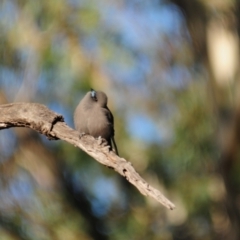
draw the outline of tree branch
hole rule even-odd
[[[79,133],[66,125],[62,116],[50,110],[46,106],[36,103],[12,103],[8,104],[0,105],[0,130],[15,127],[25,127],[30,128],[48,137],[49,139],[54,140],[61,139],[80,148],[99,162],[104,165],[114,169],[118,173],[123,176],[139,190],[143,195],[150,196],[162,204],[169,209],[174,209],[175,205],[168,200],[162,193],[148,184],[135,170],[132,166],[131,163],[118,156],[113,152],[109,151],[109,147],[103,144],[101,138],[97,139],[89,135],[85,135],[79,139]]]

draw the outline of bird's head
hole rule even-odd
[[[91,99],[95,102],[102,107],[106,107],[107,105],[107,97],[105,93],[100,91],[96,91],[92,89],[91,89],[90,93],[91,95]]]

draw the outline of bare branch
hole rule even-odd
[[[135,170],[132,166],[131,163],[118,156],[113,152],[109,151],[109,147],[102,143],[102,139],[96,139],[92,136],[86,135],[79,139],[79,133],[66,125],[62,116],[50,110],[46,106],[36,103],[12,103],[8,104],[0,105],[0,130],[13,127],[25,127],[30,128],[40,133],[45,135],[51,140],[61,139],[80,148],[99,162],[104,165],[114,169],[118,173],[123,176],[139,190],[143,195],[150,196],[162,204],[169,209],[174,209],[175,205],[168,200],[162,193],[148,184]]]

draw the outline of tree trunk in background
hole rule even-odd
[[[239,9],[239,2],[234,6],[230,6],[230,1],[199,1],[177,0],[170,1],[177,5],[182,11],[185,18],[188,29],[192,39],[192,45],[195,55],[195,59],[205,66],[208,71],[210,92],[209,101],[213,108],[213,118],[215,118],[217,124],[216,129],[216,143],[219,147],[220,156],[217,168],[223,179],[226,192],[222,202],[216,212],[221,212],[219,219],[222,217],[222,222],[213,220],[216,216],[212,213],[213,224],[218,224],[215,226],[217,239],[240,239],[240,231],[239,227],[240,223],[239,202],[239,187],[234,181],[233,172],[239,160],[240,126],[240,121],[239,78],[239,15],[235,9]]]

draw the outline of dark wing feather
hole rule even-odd
[[[111,125],[112,130],[111,128],[112,133],[111,140],[113,144],[114,149],[116,154],[119,155],[118,153],[118,149],[114,138],[115,133],[114,126],[114,118],[111,112],[108,107],[105,108],[109,111],[107,111],[107,116],[108,120]]]

